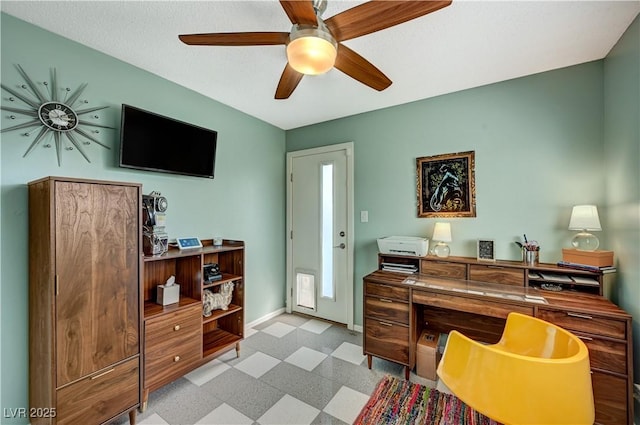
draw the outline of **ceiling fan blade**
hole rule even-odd
[[[275,99],[285,99],[289,98],[292,93],[295,89],[301,80],[303,76],[303,74],[296,71],[287,63],[279,81],[275,96]]]
[[[293,0],[289,1],[285,0],[280,0],[280,3],[290,20],[294,24],[317,25],[317,17],[311,0]]]
[[[329,18],[324,21],[334,37],[338,41],[343,41],[355,38],[391,27],[428,14],[450,5],[452,0],[433,1],[429,0],[415,0],[391,1],[370,1],[342,12]]]
[[[336,61],[334,67],[360,82],[376,90],[381,91],[392,85],[392,81],[376,67],[357,53],[340,43],[338,48]]]
[[[289,40],[289,33],[285,32],[231,32],[229,33],[190,34],[184,35],[179,35],[179,39],[184,43],[190,45],[234,46],[278,45],[286,45]]]

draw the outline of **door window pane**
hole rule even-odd
[[[321,205],[322,249],[321,251],[322,263],[321,267],[322,271],[322,285],[321,296],[327,298],[334,298],[335,292],[334,288],[333,269],[333,231],[334,225],[333,221],[334,217],[333,211],[334,207],[333,167],[333,163],[322,164],[322,172],[321,176],[322,182],[321,195],[322,193]]]

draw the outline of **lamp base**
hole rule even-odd
[[[579,233],[574,236],[571,242],[572,246],[578,250],[585,251],[595,251],[599,245],[599,241],[597,237],[590,233],[584,231]]]
[[[450,253],[450,249],[448,245],[446,243],[442,242],[438,242],[435,246],[433,250],[434,250],[434,254],[438,257],[445,258],[443,257],[448,257]]]

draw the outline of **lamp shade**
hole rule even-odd
[[[432,238],[435,241],[447,242],[451,242],[452,240],[450,223],[440,222],[435,224],[433,233]]]
[[[602,230],[596,205],[577,205],[573,207],[568,230],[577,230],[600,231]]]

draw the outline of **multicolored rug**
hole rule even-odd
[[[453,395],[441,392],[422,385],[387,375],[378,384],[375,390],[355,421],[353,425],[414,425],[422,424],[429,425],[499,425],[498,423],[475,411]]]

